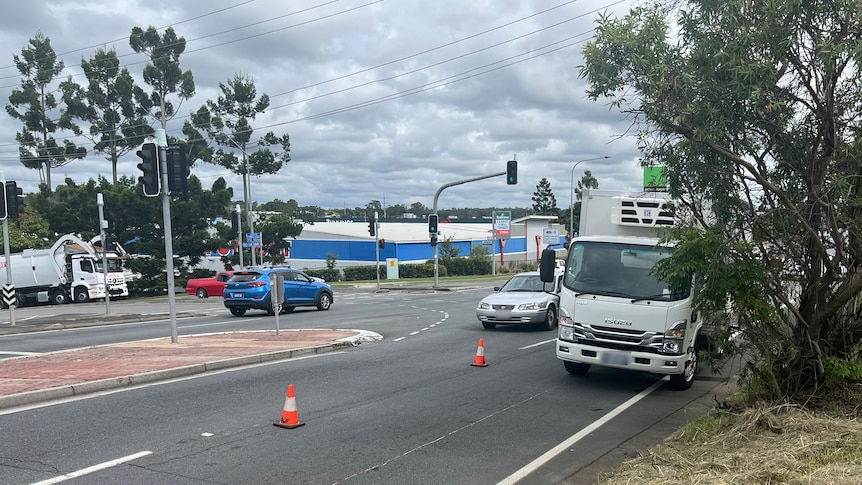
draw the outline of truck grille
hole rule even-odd
[[[657,351],[661,348],[663,340],[663,334],[660,332],[652,332],[626,328],[624,329],[594,325],[580,324],[575,324],[575,333],[579,340],[589,341],[599,346],[635,350]]]

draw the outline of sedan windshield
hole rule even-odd
[[[523,275],[519,276],[515,276],[504,285],[500,290],[504,292],[513,291],[540,292],[544,291],[544,285],[539,276],[540,275]]]
[[[669,285],[649,273],[655,263],[671,255],[670,248],[624,244],[589,242],[579,242],[574,245],[570,252],[564,282],[566,287],[578,293],[618,296],[635,299],[667,301],[680,300],[688,297],[689,289],[685,288],[674,291]]]

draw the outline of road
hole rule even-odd
[[[474,315],[475,304],[489,289],[445,293],[413,294],[338,293],[331,311],[300,311],[281,317],[283,328],[362,328],[383,334],[384,341],[340,353],[245,368],[74,400],[12,413],[0,413],[0,483],[33,483],[132,455],[132,459],[74,479],[72,483],[497,483],[561,443],[616,411],[621,413],[529,474],[523,483],[559,482],[664,417],[675,412],[716,385],[716,379],[699,379],[688,392],[676,392],[663,387],[659,376],[596,368],[584,379],[568,375],[553,354],[552,333],[518,328],[482,329]],[[167,322],[138,323],[0,337],[0,350],[37,352],[166,335]],[[231,317],[225,314],[180,320],[180,335],[236,329],[272,328],[273,317]],[[291,431],[271,426],[281,412],[286,385],[295,384],[300,418],[307,425]],[[470,367],[479,337],[484,337],[489,368]],[[622,411],[619,407],[639,395],[643,398]]]

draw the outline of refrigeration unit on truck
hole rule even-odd
[[[594,365],[636,370],[669,375],[672,385],[680,390],[690,388],[697,370],[697,350],[708,342],[708,329],[693,310],[691,287],[673,288],[649,273],[655,263],[671,254],[671,248],[660,244],[657,228],[673,226],[675,219],[669,193],[632,193],[598,190],[585,190],[582,199],[579,233],[570,244],[560,299],[559,335],[556,344],[556,356],[563,361],[566,370],[573,374],[585,374]],[[543,270],[552,268],[553,253],[543,254],[542,279],[553,277]]]
[[[0,284],[12,283],[15,287],[18,298],[19,306],[34,302],[49,302],[55,304],[67,303],[72,299],[77,302],[84,302],[94,299],[105,298],[106,285],[103,271],[101,249],[96,247],[92,242],[87,242],[72,234],[68,234],[59,238],[50,249],[26,249],[22,252],[11,254],[12,281],[8,283],[5,268],[5,260],[0,257],[0,265],[5,269],[0,272]],[[128,296],[128,289],[123,271],[122,258],[127,255],[119,244],[115,244],[115,248],[107,252],[108,260],[107,287],[112,298]]]

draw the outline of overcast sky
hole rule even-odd
[[[560,207],[567,207],[572,162],[607,155],[610,159],[582,163],[575,173],[576,180],[589,167],[604,189],[637,189],[642,182],[635,136],[628,134],[629,121],[602,101],[588,101],[577,67],[582,63],[583,34],[593,28],[597,10],[620,14],[632,7],[632,1],[596,0],[439,0],[344,0],[72,1],[5,1],[0,29],[0,87],[20,82],[11,60],[37,31],[47,35],[58,54],[100,44],[121,54],[131,53],[127,38],[132,26],[171,26],[189,42],[180,64],[193,72],[197,91],[168,126],[168,132],[178,134],[187,113],[218,94],[218,84],[238,72],[252,76],[260,93],[274,94],[294,91],[272,98],[271,108],[256,119],[254,126],[272,125],[276,134],[290,133],[293,160],[277,174],[252,179],[253,200],[295,199],[302,205],[361,207],[374,198],[389,204],[421,202],[429,206],[438,187],[445,183],[505,170],[506,161],[517,153],[520,184],[508,187],[502,177],[448,189],[440,199],[440,207],[527,206],[539,178],[548,177]],[[7,179],[16,180],[29,192],[35,189],[40,175],[18,163],[15,136],[21,125],[4,112],[0,116],[0,163]],[[60,184],[67,175],[79,183],[101,174],[110,179],[110,163],[97,153],[51,171],[54,185]],[[208,186],[219,176],[225,176],[238,198],[241,194],[240,178],[211,164],[197,163],[192,171]],[[92,47],[61,56],[67,67],[62,74],[83,82],[79,61],[95,52]],[[140,82],[144,56],[135,54],[120,59]],[[138,176],[134,151],[120,160],[119,174]],[[376,100],[381,102],[322,117],[303,118]],[[406,97],[384,98],[416,88],[438,86]],[[5,106],[12,87],[1,87],[0,95]],[[465,77],[502,66],[506,67],[470,78]],[[211,34],[252,24],[258,24],[217,35]],[[345,91],[311,100],[306,99],[341,90]]]

